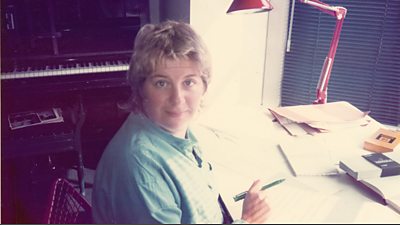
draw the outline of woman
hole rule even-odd
[[[128,75],[132,90],[132,95],[129,103],[132,112],[107,146],[97,167],[93,192],[93,213],[94,221],[100,223],[224,223],[230,222],[226,212],[221,209],[221,202],[212,177],[211,166],[203,161],[196,138],[189,128],[190,123],[198,111],[211,77],[211,68],[207,49],[200,38],[187,23],[167,21],[158,25],[150,24],[143,26],[136,37]],[[233,223],[259,223],[264,221],[269,210],[268,204],[264,200],[265,196],[260,190],[260,182],[256,181],[251,187],[244,201],[242,217]]]

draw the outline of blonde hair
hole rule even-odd
[[[211,66],[209,53],[201,38],[192,28],[189,24],[182,22],[172,21],[168,20],[159,24],[147,24],[142,27],[138,33],[135,40],[133,51],[127,76],[132,91],[130,100],[122,107],[135,112],[143,112],[142,105],[143,99],[141,93],[141,89],[146,78],[154,73],[158,65],[166,60],[170,60],[187,59],[197,63],[201,71],[201,76],[206,90],[211,79]]]

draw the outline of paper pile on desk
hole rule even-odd
[[[326,132],[357,126],[366,126],[370,121],[367,116],[369,112],[362,112],[354,106],[349,103],[344,101],[336,102],[321,104],[303,105],[269,108],[268,108],[277,121],[292,135],[296,136],[304,134],[309,134],[313,135],[317,133]]]

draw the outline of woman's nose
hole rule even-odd
[[[177,87],[173,87],[175,88],[172,88],[170,96],[170,102],[176,105],[181,103],[182,102],[184,97],[183,94],[183,90],[180,89],[182,88]]]

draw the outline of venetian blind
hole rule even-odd
[[[370,111],[372,117],[382,123],[396,126],[400,125],[400,0],[325,0],[324,2],[330,5],[338,5],[346,7],[348,11],[344,21],[340,39],[328,87],[328,102],[341,101],[348,101],[363,111]],[[335,18],[308,5],[302,4],[296,0],[294,12],[292,32],[292,39],[290,51],[286,53],[284,67],[284,71],[282,83],[282,106],[312,103],[316,97],[316,89],[324,59],[327,55],[335,26]]]

